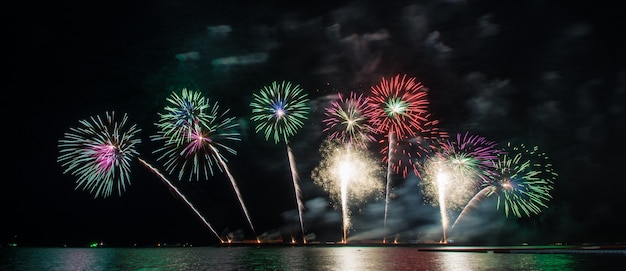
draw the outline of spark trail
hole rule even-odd
[[[353,156],[351,152],[351,148],[367,148],[368,144],[374,141],[373,133],[374,129],[371,127],[369,118],[366,114],[367,103],[368,99],[361,94],[350,92],[349,97],[344,97],[341,92],[337,94],[337,98],[326,108],[324,113],[326,117],[323,122],[327,125],[323,132],[329,132],[328,141],[337,140],[345,145],[346,154],[344,161],[337,161],[339,164],[339,179],[341,183],[341,206],[343,225],[343,243],[347,243],[347,233],[350,226],[350,214],[348,205],[349,185],[355,173],[353,168],[356,164],[349,162]]]
[[[257,243],[260,242],[258,236],[254,227],[247,208],[243,200],[243,198],[233,176],[232,175],[225,161],[218,155],[217,157],[230,181],[233,189],[239,201],[241,207],[251,228],[257,239]],[[215,152],[218,153],[220,152],[212,146],[209,147]]]
[[[252,94],[254,98],[250,105],[252,112],[251,121],[256,122],[255,132],[263,132],[266,140],[272,137],[275,143],[284,141],[286,145],[298,211],[303,243],[306,243],[305,229],[302,214],[304,207],[301,200],[301,193],[298,181],[298,176],[293,153],[289,144],[288,138],[296,134],[299,129],[303,127],[305,119],[307,119],[310,108],[307,104],[309,100],[307,95],[299,85],[294,85],[290,82],[284,81],[280,83],[274,82],[270,85],[264,87],[257,93]]]
[[[383,243],[386,243],[387,232],[387,219],[389,200],[389,194],[392,187],[391,180],[393,167],[398,169],[404,166],[399,164],[395,167],[392,163],[392,159],[391,155],[395,153],[396,141],[409,139],[415,137],[419,131],[424,130],[423,125],[429,121],[426,119],[428,103],[427,93],[423,85],[414,78],[409,78],[405,75],[397,75],[388,80],[384,77],[379,84],[371,87],[371,94],[369,98],[369,105],[367,114],[370,118],[372,125],[377,133],[386,134],[389,146],[388,152],[386,157],[388,168],[386,191],[384,222],[384,232]],[[399,163],[403,159],[398,159]]]
[[[206,98],[198,92],[183,89],[180,96],[174,92],[168,100],[172,104],[164,109],[165,113],[160,114],[160,121],[155,124],[159,129],[156,135],[151,136],[152,140],[162,142],[163,146],[153,152],[162,154],[157,160],[163,162],[168,173],[172,174],[178,171],[178,177],[181,181],[187,174],[190,182],[195,175],[197,181],[202,174],[206,179],[214,175],[214,166],[218,170],[226,173],[249,225],[258,240],[252,221],[235,180],[228,168],[223,153],[237,154],[227,143],[240,141],[240,133],[235,129],[239,126],[234,117],[228,116],[230,109],[221,110],[217,102],[211,105]]]
[[[220,241],[220,242],[224,243],[224,241],[214,229],[211,225],[200,213],[186,197],[162,174],[158,170],[148,163],[139,157],[138,160],[148,168],[154,173],[158,175],[164,183],[182,199],[192,210],[205,225],[208,229],[209,228]]]
[[[303,214],[304,206],[301,195],[301,190],[299,184],[299,178],[295,162],[295,158],[291,149],[287,142],[286,145],[288,156],[294,191],[299,216],[299,220],[302,233],[303,237],[303,242],[306,243],[306,241],[303,220]]]
[[[115,122],[115,112],[106,112],[106,122],[103,122],[100,116],[92,117],[87,120],[80,120],[81,128],[72,128],[65,134],[65,138],[59,141],[60,153],[58,160],[65,169],[64,173],[68,172],[77,177],[77,189],[81,187],[98,197],[107,198],[115,188],[120,195],[130,183],[130,162],[135,158],[159,176],[163,182],[169,186],[194,212],[215,235],[219,240],[223,241],[207,221],[176,187],[170,182],[157,170],[142,159],[138,157],[139,154],[135,146],[141,142],[136,136],[140,130],[134,125],[125,128],[128,118],[125,113],[121,122]]]

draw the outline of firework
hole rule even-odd
[[[439,206],[442,218],[442,226],[444,234],[444,243],[446,240],[446,231],[448,224],[448,209],[460,209],[468,202],[474,193],[487,178],[491,173],[491,160],[497,157],[496,143],[480,136],[470,134],[466,132],[465,134],[456,134],[456,140],[442,140],[440,146],[440,151],[433,156],[427,159],[423,167],[422,181],[420,185],[427,201],[428,201],[434,206]]]
[[[327,125],[323,132],[329,133],[328,138],[332,140],[337,139],[344,143],[360,147],[366,147],[367,144],[375,140],[372,134],[374,130],[370,124],[369,118],[365,114],[367,107],[367,99],[362,94],[358,95],[352,91],[346,99],[340,92],[337,99],[331,102],[330,107],[325,108],[325,114],[326,118],[322,121]]]
[[[236,154],[235,150],[227,144],[240,140],[240,133],[235,129],[239,126],[234,117],[228,117],[229,109],[221,111],[219,105],[216,101],[212,106],[208,106],[208,100],[195,92],[187,92],[183,91],[183,97],[193,97],[193,99],[167,99],[171,103],[175,103],[175,106],[164,108],[170,114],[161,114],[161,121],[155,125],[161,129],[151,137],[153,141],[163,142],[163,146],[153,152],[162,154],[157,160],[163,161],[166,171],[170,174],[178,173],[178,179],[182,180],[187,174],[190,181],[195,177],[197,181],[202,174],[206,179],[215,174],[214,167],[221,172],[225,172],[230,181],[242,209],[253,232],[255,231],[249,214],[237,185],[227,165],[224,153]],[[203,108],[193,114],[170,110],[173,108]],[[179,115],[186,116],[182,122],[177,116]],[[176,127],[176,133],[172,132],[172,127]],[[194,101],[201,104],[195,106]],[[173,93],[173,97],[179,97]],[[177,136],[181,138],[172,138]]]
[[[120,196],[130,183],[130,162],[139,154],[135,146],[141,143],[141,139],[136,137],[140,131],[135,124],[127,127],[128,116],[124,114],[120,122],[116,122],[114,112],[105,112],[106,118],[104,122],[100,115],[80,121],[81,126],[76,128],[70,128],[70,131],[65,133],[65,137],[59,141],[60,154],[58,160],[65,169],[64,174],[69,173],[77,178],[76,189],[86,190],[93,194],[95,198],[101,197],[105,198],[111,195],[115,189]]]
[[[383,172],[381,167],[375,159],[371,158],[366,149],[356,149],[344,144],[337,140],[326,140],[320,149],[322,156],[320,163],[312,172],[312,177],[314,183],[328,192],[331,199],[342,210],[343,224],[343,243],[347,241],[347,232],[350,227],[350,216],[349,207],[358,205],[363,203],[369,198],[378,196],[378,192],[382,191],[382,183],[378,181]]]
[[[502,209],[507,217],[511,214],[517,217],[536,215],[540,213],[543,208],[547,208],[546,204],[552,197],[550,193],[553,189],[553,185],[558,175],[552,168],[552,164],[548,162],[549,158],[535,146],[531,149],[526,148],[525,144],[514,146],[509,142],[505,148],[497,155],[497,159],[492,160],[493,172],[490,177],[489,181],[484,183],[484,188],[475,195],[466,206],[456,220],[453,226],[457,224],[477,203],[486,198],[494,195],[498,198],[496,207],[498,210]]]
[[[360,186],[359,181],[366,182],[374,175],[369,172],[377,166],[372,165],[367,169],[363,168],[363,164],[367,162],[361,153],[368,143],[374,141],[372,134],[374,130],[370,125],[366,114],[367,98],[352,92],[347,99],[340,92],[337,99],[331,102],[330,107],[325,108],[325,114],[327,118],[322,121],[327,125],[323,132],[329,133],[328,139],[322,149],[323,160],[313,173],[313,177],[317,184],[329,192],[335,201],[340,203],[343,221],[343,242],[347,243],[347,232],[350,225],[350,214],[348,206],[349,194],[353,193],[352,186]],[[333,140],[342,144],[341,148],[336,145],[330,144]],[[356,188],[355,192],[364,191],[358,188],[372,187],[369,184],[364,187]],[[362,150],[353,150],[354,146]],[[357,199],[363,196],[357,195]],[[356,178],[357,182],[351,181]]]
[[[373,126],[378,133],[391,134],[399,139],[405,137],[410,137],[414,136],[422,129],[422,125],[426,120],[424,117],[427,112],[427,108],[429,103],[427,99],[427,93],[423,85],[414,78],[406,78],[406,75],[398,75],[388,80],[383,78],[380,84],[372,87],[371,95],[369,98],[369,113],[371,117]]]
[[[115,188],[120,196],[130,182],[130,163],[135,157],[143,164],[158,175],[164,183],[180,197],[215,235],[219,240],[224,242],[208,222],[175,186],[157,170],[139,157],[135,147],[142,141],[134,137],[141,131],[134,125],[126,129],[128,117],[125,113],[120,123],[115,122],[114,112],[105,112],[106,124],[99,115],[80,121],[81,127],[77,128],[72,128],[65,134],[65,138],[59,141],[60,153],[58,160],[65,169],[64,173],[69,173],[77,177],[77,188],[82,188],[94,194],[95,198],[101,196],[105,198],[109,196]]]
[[[224,153],[237,154],[228,144],[240,141],[240,134],[237,130],[238,124],[233,117],[228,117],[229,109],[222,111],[216,101],[212,106],[203,106],[208,112],[202,114],[205,120],[201,121],[199,117],[190,119],[186,125],[178,126],[176,117],[161,114],[161,121],[155,125],[160,128],[156,134],[151,136],[152,141],[163,143],[162,147],[153,152],[160,155],[157,160],[163,162],[166,170],[169,174],[174,174],[181,180],[186,178],[190,180],[203,178],[207,179],[215,174],[215,168],[221,172],[225,170],[222,161],[229,161],[224,157]],[[178,133],[173,133],[167,128],[177,126]],[[204,103],[208,102],[203,98],[199,98]],[[181,138],[172,138],[177,134]],[[196,108],[192,103],[189,107]],[[173,121],[168,124],[168,120]],[[173,100],[168,99],[171,103]]]
[[[256,122],[255,132],[263,132],[267,141],[271,136],[276,144],[277,142],[284,141],[286,145],[292,178],[302,234],[303,242],[306,243],[306,240],[302,215],[304,208],[301,197],[301,193],[298,181],[299,179],[293,153],[289,143],[288,138],[296,134],[297,130],[303,127],[305,121],[308,117],[309,110],[307,94],[297,85],[294,85],[290,82],[283,81],[282,83],[273,82],[270,86],[263,87],[258,93],[254,93],[254,100],[250,104],[252,111],[251,121]]]
[[[413,138],[422,129],[422,125],[426,122],[427,108],[429,103],[427,99],[427,93],[422,84],[413,78],[398,75],[388,80],[383,77],[381,83],[372,87],[372,91],[368,103],[368,116],[370,116],[372,125],[377,133],[386,134],[388,143],[387,166],[387,178],[385,202],[384,227],[386,232],[387,213],[391,184],[392,172],[394,172],[394,165],[391,158],[395,147],[407,138]],[[386,235],[383,241],[386,242]],[[398,166],[395,170],[402,167]]]
[[[501,151],[496,149],[497,143],[493,141],[488,140],[484,137],[467,133],[464,134],[456,134],[456,141],[444,140],[441,145],[442,153],[458,171],[467,173],[467,177],[483,182],[487,180],[492,170],[492,160],[497,159],[497,155]]]
[[[158,128],[163,138],[167,138],[168,142],[172,142],[178,145],[183,144],[191,135],[192,131],[191,127],[195,125],[208,126],[207,124],[212,120],[213,116],[206,113],[210,106],[207,99],[199,92],[190,90],[183,88],[180,96],[174,91],[171,96],[166,99],[170,104],[164,108],[165,113],[159,113],[160,118],[159,122],[155,124]]]
[[[266,86],[260,90],[260,92],[254,94],[254,100],[250,104],[252,111],[252,115],[251,120],[257,123],[255,130],[256,133],[263,131],[266,140],[272,137],[275,143],[282,141],[287,142],[288,138],[296,134],[297,130],[303,127],[305,121],[308,117],[309,107],[307,103],[309,100],[306,93],[297,85],[292,85],[292,83],[283,81],[282,83],[273,82],[270,86]]]

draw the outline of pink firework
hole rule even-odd
[[[370,120],[365,113],[368,105],[368,99],[361,94],[357,94],[352,91],[346,99],[340,92],[337,99],[331,102],[330,107],[325,108],[325,116],[328,117],[322,121],[327,125],[324,131],[329,133],[329,139],[337,139],[344,143],[361,147],[365,147],[369,142],[373,142],[374,138],[372,134],[374,130],[370,124]]]

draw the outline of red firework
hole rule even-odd
[[[414,78],[409,78],[405,75],[398,75],[388,80],[383,77],[379,84],[372,87],[372,92],[369,98],[369,115],[373,126],[377,133],[386,133],[394,136],[398,139],[415,136],[421,129],[422,125],[427,121],[426,116],[429,102],[427,99],[427,92],[423,85]]]
[[[392,170],[406,177],[410,169],[419,176],[415,160],[432,150],[432,142],[442,137],[447,137],[447,133],[441,131],[437,128],[438,120],[430,120],[431,116],[427,111],[429,103],[427,99],[427,92],[424,86],[414,78],[409,78],[405,75],[397,75],[388,80],[383,78],[379,84],[372,87],[372,92],[369,98],[367,115],[377,133],[386,135],[386,137],[378,142],[384,146],[381,152],[384,162],[390,166]]]

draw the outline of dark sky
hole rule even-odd
[[[141,129],[140,157],[161,169],[152,151],[157,147],[148,137],[156,132],[154,125],[171,92],[185,88],[198,90],[230,110],[240,124],[242,141],[233,146],[239,153],[229,157],[229,166],[249,210],[257,236],[274,237],[300,234],[285,145],[265,141],[249,123],[251,94],[274,81],[290,81],[300,85],[311,98],[311,116],[303,129],[291,139],[306,209],[303,221],[310,240],[337,241],[341,238],[341,218],[324,191],[312,183],[311,172],[319,161],[323,107],[336,92],[367,92],[384,77],[402,74],[417,78],[429,89],[430,110],[449,134],[471,132],[502,144],[513,141],[536,145],[548,154],[558,175],[547,209],[538,215],[523,219],[507,218],[492,202],[477,212],[478,225],[455,235],[455,239],[484,244],[554,243],[609,243],[626,242],[624,162],[626,67],[623,37],[623,9],[613,0],[609,4],[575,1],[447,1],[384,1],[375,5],[364,0],[294,5],[289,1],[273,1],[262,4],[236,1],[91,1],[80,3],[17,3],[17,7],[2,10],[5,86],[6,124],[3,135],[8,151],[5,159],[0,200],[2,208],[1,246],[16,240],[23,245],[83,245],[97,241],[119,245],[183,242],[210,244],[218,241],[193,212],[150,171],[136,161],[132,166],[131,186],[121,195],[95,199],[87,192],[75,189],[75,180],[57,163],[59,139],[82,119],[112,111],[127,114]],[[208,180],[174,182],[218,232],[248,239],[255,238],[241,211],[226,175],[218,174]],[[398,238],[408,241],[438,240],[440,233],[439,210],[422,200],[415,175],[395,181],[388,222]],[[372,200],[353,209],[353,227],[349,235],[361,240],[379,239],[383,216],[381,200]]]

